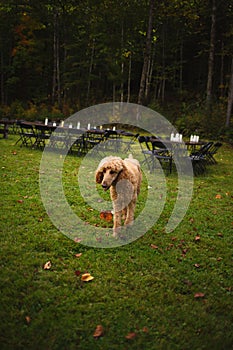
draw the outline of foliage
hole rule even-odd
[[[20,101],[27,106],[32,104],[38,106],[45,104],[50,107],[56,105],[58,109],[64,113],[64,106],[75,111],[92,104],[115,100],[136,102],[138,93],[143,63],[149,6],[149,1],[122,0],[118,1],[63,1],[43,0],[39,2],[29,1],[20,4],[15,0],[0,1],[0,13],[1,23],[0,27],[1,69],[1,105],[10,105],[16,101]],[[195,102],[198,94],[205,98],[209,43],[211,3],[202,0],[190,1],[177,0],[172,2],[162,1],[155,3],[152,37],[152,47],[149,65],[149,75],[147,83],[149,104],[170,104],[181,106],[189,94]],[[217,7],[217,22],[214,82],[214,95],[217,102],[227,100],[232,48],[232,3],[228,0],[223,2],[216,1]],[[210,116],[206,115],[206,125]],[[33,117],[31,110],[27,113]]]
[[[233,289],[232,268],[232,177],[233,166],[231,146],[225,144],[217,156],[218,164],[209,167],[208,174],[195,178],[194,190],[191,204],[183,221],[175,231],[168,235],[164,231],[164,226],[171,213],[177,191],[177,182],[173,175],[167,178],[168,191],[166,205],[158,222],[144,236],[133,243],[117,249],[100,249],[88,248],[65,237],[54,227],[43,207],[40,196],[38,181],[41,152],[16,145],[17,136],[10,135],[8,140],[1,139],[1,231],[1,310],[0,342],[2,350],[19,349],[87,349],[186,349],[231,349],[233,342],[232,317],[232,293]],[[74,190],[77,185],[77,172],[81,159],[73,156],[68,156],[65,161],[64,182],[67,197],[74,209],[82,198],[74,198]],[[84,220],[95,223],[101,221],[92,210],[84,210]],[[95,278],[88,282],[82,280],[85,273],[89,273]],[[146,192],[140,195],[140,203],[144,203]]]

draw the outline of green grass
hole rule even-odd
[[[1,349],[39,349],[48,350],[79,349],[83,350],[98,349],[143,349],[147,350],[160,349],[229,349],[233,347],[233,313],[232,302],[233,280],[233,230],[232,207],[233,192],[232,183],[233,164],[232,157],[232,147],[226,144],[219,151],[217,165],[209,166],[206,176],[195,177],[193,197],[186,215],[181,224],[170,234],[166,233],[164,228],[172,209],[177,190],[177,184],[175,174],[167,177],[168,196],[165,207],[158,222],[141,238],[130,244],[118,248],[104,249],[91,248],[74,242],[59,232],[51,222],[42,204],[39,187],[39,171],[41,151],[29,149],[15,145],[16,136],[10,135],[8,140],[0,140],[1,152],[1,229],[0,320],[0,341]],[[89,223],[101,225],[98,213],[83,201],[77,189],[77,174],[81,158],[70,156],[65,160],[64,187],[68,202]],[[104,327],[104,335],[97,340],[92,337],[98,323]],[[136,210],[141,210],[147,194],[145,182]],[[81,281],[81,274],[88,272],[95,277],[93,281],[86,283]],[[52,265],[50,270],[44,270],[43,265],[50,260]],[[137,335],[131,339],[125,338],[131,331]],[[195,298],[195,293],[203,293],[205,297]],[[83,253],[80,258],[74,256],[78,253]],[[157,245],[157,249],[152,249],[151,244]]]

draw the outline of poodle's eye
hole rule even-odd
[[[111,170],[110,169],[110,174],[115,174],[116,172],[117,171]]]

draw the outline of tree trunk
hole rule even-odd
[[[91,53],[90,63],[89,68],[89,73],[88,80],[87,91],[86,104],[88,107],[90,94],[91,82],[91,77],[93,65],[95,49],[95,39],[93,39]]]
[[[132,63],[131,52],[129,56],[129,61],[128,76],[127,92],[127,100],[128,104],[130,102],[131,86],[131,75]]]
[[[3,51],[1,51],[1,104],[3,105],[5,101],[4,100],[4,74],[3,72],[4,70],[3,65],[4,67]]]
[[[180,51],[180,65],[179,80],[179,88],[180,94],[182,94],[183,88],[183,38],[181,38]]]
[[[123,55],[124,35],[124,27],[123,22],[122,20],[121,31],[121,61],[122,59],[121,64],[121,78],[120,93],[120,97],[121,95],[120,100],[122,104],[124,100],[124,62]]]
[[[233,59],[232,57],[231,68],[231,74],[228,93],[228,102],[227,106],[226,123],[226,127],[229,127],[230,125],[230,119],[232,111],[233,99]]]
[[[155,0],[150,0],[149,16],[147,33],[146,40],[146,45],[145,49],[143,66],[142,71],[140,85],[138,99],[138,104],[143,104],[145,96],[145,90],[148,72],[148,69],[151,51],[152,38],[153,20],[153,16],[154,6]]]
[[[52,103],[58,102],[59,108],[61,107],[61,96],[60,75],[60,69],[59,48],[59,31],[58,16],[58,12],[56,9],[54,12],[54,28],[53,49],[53,73],[52,94]]]
[[[215,41],[216,27],[216,7],[215,0],[213,0],[212,5],[211,24],[210,43],[209,55],[208,66],[207,91],[206,89],[206,106],[208,111],[211,111],[213,95],[213,83],[214,63]]]

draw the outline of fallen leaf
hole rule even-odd
[[[23,203],[23,200],[17,200],[18,203]]]
[[[88,282],[94,279],[94,277],[89,274],[91,273],[86,273],[81,276],[81,280],[85,282]]]
[[[154,244],[151,244],[151,248],[156,249],[160,248]]]
[[[30,316],[26,316],[25,319],[28,325],[31,321],[31,320]]]
[[[38,222],[43,222],[43,218],[41,216],[38,220]]]
[[[82,271],[76,270],[75,273],[76,276],[80,276],[81,272]]]
[[[98,338],[102,336],[103,336],[104,330],[102,325],[97,325],[97,326],[94,332],[93,336],[94,338]]]
[[[201,265],[196,263],[196,264],[193,265],[197,268],[200,268]]]
[[[78,253],[74,255],[76,256],[75,257],[79,258],[80,257],[82,256],[82,253]]]
[[[74,242],[78,243],[81,242],[82,239],[77,237],[75,237],[74,240]]]
[[[52,263],[51,265],[51,261],[49,261],[45,263],[43,267],[45,269],[43,270],[47,270],[51,269]]]
[[[195,238],[195,241],[200,241],[200,237],[201,238],[198,234]]]
[[[214,197],[217,199],[221,199],[222,198],[221,194],[218,194]]]
[[[136,333],[135,332],[132,332],[128,333],[125,337],[125,338],[130,340],[135,338],[136,337]]]
[[[199,293],[195,293],[194,298],[202,298],[206,295],[204,293],[200,292]]]
[[[15,151],[13,151],[12,154],[15,155],[18,153]]]
[[[100,218],[104,220],[109,222],[112,221],[113,217],[113,215],[111,211],[102,211],[100,214]]]
[[[150,330],[146,327],[143,327],[142,330],[144,333],[148,333],[149,331]]]

